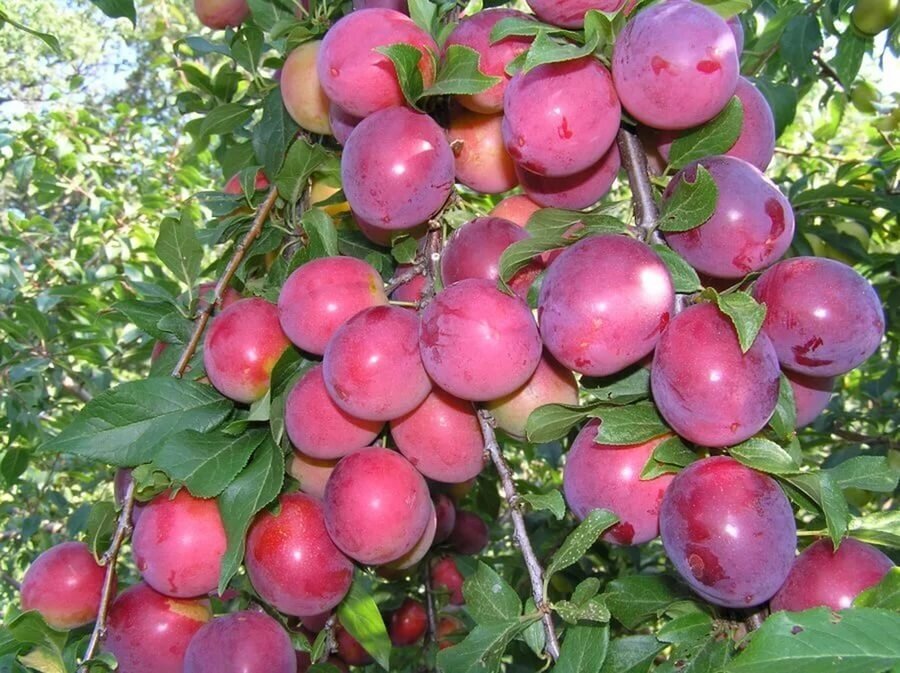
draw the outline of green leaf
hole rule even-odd
[[[318,363],[304,358],[299,351],[289,347],[278,361],[272,371],[270,393],[270,412],[269,419],[271,432],[276,443],[281,444],[284,434],[284,410],[287,394],[306,372]]]
[[[562,62],[581,58],[591,55],[598,46],[600,37],[595,34],[581,46],[576,46],[570,42],[558,39],[551,36],[552,31],[542,30],[537,33],[531,46],[526,53],[522,71],[527,72],[543,64]]]
[[[289,203],[295,203],[307,188],[309,179],[313,172],[328,159],[328,152],[320,145],[311,143],[304,138],[298,138],[291,146],[285,158],[284,163],[276,178],[276,185],[280,196]]]
[[[605,659],[609,640],[609,628],[607,624],[602,626],[575,626],[567,629],[562,645],[559,659],[553,669],[553,673],[599,673]]]
[[[630,445],[644,442],[671,432],[663,420],[655,406],[649,402],[640,402],[630,405],[617,407],[605,406],[591,410],[587,416],[600,418],[601,422],[595,442],[600,444],[619,445]]]
[[[702,641],[685,644],[674,648],[668,660],[661,666],[655,669],[655,673],[719,673],[732,657],[733,645],[729,639],[716,634],[709,637]]]
[[[666,265],[672,278],[674,286],[675,292],[679,294],[688,294],[696,292],[703,288],[698,275],[694,269],[686,260],[668,246],[660,244],[656,244],[652,246],[654,250],[660,257]]]
[[[531,505],[532,509],[537,511],[544,510],[549,510],[558,521],[564,518],[566,510],[565,502],[562,495],[558,490],[555,489],[542,494],[537,493],[523,494],[519,497],[524,501]]]
[[[70,453],[120,466],[129,467],[151,461],[160,445],[171,435],[182,430],[193,429],[205,433],[220,424],[230,413],[233,406],[210,386],[186,380],[159,377],[138,381],[124,383],[97,396],[84,407],[70,424],[56,437],[42,445],[39,451]]]
[[[107,501],[101,501],[94,504],[91,508],[86,527],[85,540],[95,558],[99,560],[109,546],[116,526],[118,516],[114,504]]]
[[[873,42],[872,38],[859,36],[849,25],[844,33],[839,37],[835,56],[831,59],[830,64],[837,74],[844,88],[849,90],[859,73],[865,54],[871,47]]]
[[[786,438],[795,434],[796,420],[796,405],[793,393],[793,389],[786,375],[783,372],[780,377],[779,392],[778,401],[773,415],[769,422],[769,425],[779,438]]]
[[[253,452],[262,442],[266,435],[264,430],[252,430],[237,436],[230,436],[218,431],[202,433],[191,430],[186,430],[167,437],[153,463],[153,468],[165,472],[173,482],[184,484],[193,496],[200,498],[211,498],[219,495],[247,464]]]
[[[747,648],[731,662],[726,671],[730,673],[771,673],[775,671],[790,671],[794,673],[821,673],[825,671],[839,671],[843,673],[873,673],[887,670],[900,663],[900,615],[881,610],[861,608],[835,613],[825,607],[799,613],[777,612],[769,617],[753,635]]]
[[[744,465],[765,473],[781,475],[799,472],[800,467],[786,450],[774,442],[762,437],[754,437],[728,449],[729,454]]]
[[[410,236],[404,236],[400,241],[393,245],[391,253],[395,260],[401,264],[411,264],[416,260],[418,245],[418,240]]]
[[[553,557],[547,569],[545,581],[549,581],[550,577],[555,573],[577,563],[597,540],[601,534],[619,520],[616,515],[606,509],[597,509],[590,512],[587,516],[566,539]]]
[[[485,625],[478,624],[463,641],[452,647],[440,651],[437,656],[438,669],[444,673],[485,673],[497,671],[500,665],[500,660],[508,645],[536,619],[519,619],[506,622],[497,622]]]
[[[446,50],[441,64],[435,78],[435,83],[421,95],[425,96],[477,94],[487,90],[501,81],[500,77],[487,76],[479,70],[479,53],[468,47],[457,45],[450,45]]]
[[[12,19],[3,9],[2,5],[0,5],[0,29],[4,23],[8,23],[14,27],[39,39],[59,56],[64,56],[59,42],[55,35],[35,30],[19,22]]]
[[[277,497],[283,484],[285,471],[283,455],[279,447],[268,437],[256,450],[252,460],[218,497],[218,503],[226,533],[228,543],[219,578],[218,593],[222,593],[241,564],[244,554],[246,533],[254,516]]]
[[[575,39],[581,39],[581,35],[577,32],[560,29],[537,21],[530,17],[508,17],[497,22],[492,29],[490,39],[492,44],[511,36],[535,36],[541,32],[549,32]]]
[[[578,596],[578,590],[585,585],[586,579],[579,586],[573,594],[571,601],[559,601],[554,603],[552,607],[564,620],[572,624],[577,624],[581,621],[589,621],[604,624],[609,622],[611,614],[606,604],[605,596],[587,595]]]
[[[878,584],[865,590],[856,597],[853,603],[853,607],[880,608],[900,612],[900,567],[893,567]]]
[[[897,489],[900,470],[893,466],[886,456],[855,456],[827,470],[837,485],[842,489],[854,488],[883,493],[892,493]]]
[[[607,655],[600,673],[646,673],[655,657],[665,646],[653,636],[639,635],[621,637],[611,640],[608,648]]]
[[[423,55],[419,49],[409,44],[398,43],[376,48],[378,52],[388,57],[393,63],[400,87],[408,104],[412,107],[416,108],[416,102],[423,96],[424,84],[421,72],[419,68],[419,63]]]
[[[581,387],[589,392],[591,397],[600,402],[622,405],[649,398],[650,394],[650,369],[642,366],[635,366],[611,376],[595,378],[589,377],[581,377]]]
[[[615,579],[610,583],[605,595],[607,605],[612,615],[627,628],[634,629],[649,617],[658,615],[674,603],[688,597],[683,587],[667,575],[632,575]]]
[[[663,201],[658,228],[665,232],[681,232],[691,230],[705,223],[714,213],[718,197],[718,188],[708,171],[701,165],[697,165],[692,181],[688,179],[688,173],[681,173],[671,195]]]
[[[788,65],[791,76],[796,79],[814,69],[813,56],[822,46],[822,40],[821,29],[815,14],[805,13],[790,19],[787,24],[784,32],[779,43],[779,53]]]
[[[98,8],[107,16],[111,18],[126,18],[131,22],[132,26],[136,26],[136,13],[133,0],[91,0],[92,4]]]
[[[850,518],[848,506],[844,494],[829,473],[824,471],[820,473],[821,505],[824,514],[829,535],[836,551],[842,539],[847,532]]]
[[[204,117],[200,127],[200,136],[215,135],[222,135],[231,133],[249,121],[253,113],[253,108],[235,103],[225,103],[216,107]]]
[[[305,211],[301,219],[301,224],[309,239],[308,247],[310,258],[338,256],[338,235],[332,218],[323,210],[319,208],[313,208]]]
[[[885,546],[894,549],[900,548],[900,511],[890,510],[869,513],[861,517],[854,518],[850,523],[850,535],[856,539],[872,544]]]
[[[765,97],[773,113],[776,131],[776,137],[780,137],[783,132],[795,119],[798,100],[798,93],[794,86],[786,83],[776,83],[756,78],[751,80],[754,84]]]
[[[682,468],[697,460],[699,456],[678,437],[674,436],[666,439],[656,446],[650,458],[643,469],[640,476],[641,480],[653,479],[665,473],[678,472]]]
[[[391,652],[391,642],[381,614],[371,592],[361,579],[361,575],[357,575],[347,595],[337,608],[338,617],[342,625],[378,663],[384,670],[389,670],[389,663]]]
[[[267,177],[278,175],[284,161],[287,148],[296,136],[299,127],[290,116],[284,106],[280,88],[275,88],[266,97],[263,103],[263,114],[261,120],[253,126],[252,137],[252,146],[257,161],[262,164]]]
[[[438,15],[438,7],[436,3],[431,0],[408,0],[408,7],[410,16],[417,25],[429,34],[433,34]]]
[[[730,318],[736,330],[742,352],[746,353],[753,345],[766,317],[766,308],[764,304],[759,303],[747,292],[740,291],[727,294],[716,294],[716,303],[721,312]]]
[[[735,95],[719,114],[707,123],[679,135],[670,147],[669,164],[672,168],[680,169],[693,162],[711,156],[725,154],[736,142],[742,129],[744,113],[742,103]]]
[[[722,17],[726,19],[738,14],[749,10],[752,6],[752,0],[698,0],[699,3],[705,5],[717,13]]]
[[[172,218],[165,218],[160,225],[160,231],[155,246],[155,251],[160,260],[170,269],[177,279],[185,285],[192,286],[195,282],[199,274],[202,261],[203,251],[194,226],[190,219],[185,217],[180,220]]]
[[[24,663],[32,668],[39,663],[42,673],[67,673],[63,657],[63,652],[67,637],[67,633],[58,631],[48,626],[41,615],[35,611],[29,611],[18,616],[8,623],[7,628],[12,638],[20,644],[33,647],[32,651],[21,658]]]
[[[683,644],[696,642],[707,638],[713,629],[713,620],[706,612],[697,611],[678,616],[665,624],[656,635],[661,642],[672,644]]]
[[[592,233],[624,233],[628,230],[626,224],[620,220],[601,211],[589,212],[573,211],[554,208],[544,208],[534,212],[528,220],[526,229],[536,238],[553,238],[560,239],[565,242],[567,233],[571,240],[577,240],[582,231]],[[570,231],[574,226],[581,224],[584,230]]]
[[[594,404],[585,406],[553,404],[541,406],[532,412],[526,422],[526,438],[533,443],[546,443],[565,437],[572,428],[587,417],[592,410],[599,406],[599,402]]]
[[[475,573],[468,577],[463,585],[463,595],[465,599],[467,610],[478,624],[485,624],[497,622],[507,622],[517,619],[522,611],[521,601],[513,588],[490,567],[479,561]]]

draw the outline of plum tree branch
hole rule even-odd
[[[384,284],[384,288],[385,294],[389,295],[396,290],[396,289],[420,275],[424,273],[424,262],[419,261],[415,263],[412,267]]]
[[[439,268],[443,245],[442,224],[437,220],[431,220],[430,229],[426,235],[423,256],[424,271],[426,278],[426,283],[420,303],[420,308],[426,306],[434,297],[438,290],[437,284],[439,276]]]
[[[436,620],[434,596],[431,573],[431,558],[426,558],[422,565],[422,577],[425,594],[425,604],[427,620],[427,628],[425,636],[425,645],[436,642],[437,632],[437,624]]]
[[[653,194],[653,187],[650,180],[646,155],[639,139],[636,134],[622,128],[618,131],[617,140],[621,158],[621,162],[626,171],[633,198],[633,206],[636,224],[648,241],[652,243],[663,243],[662,237],[656,229],[659,213]]]
[[[174,378],[181,378],[185,372],[191,359],[198,348],[205,329],[215,308],[220,305],[225,291],[253,243],[259,236],[274,206],[278,196],[277,188],[273,186],[257,209],[250,228],[235,249],[233,254],[216,284],[213,299],[198,313],[192,333],[172,373]]]
[[[544,571],[533,549],[527,530],[523,514],[519,506],[519,497],[513,481],[511,470],[499,446],[494,429],[494,419],[487,410],[481,409],[478,413],[479,421],[486,448],[499,475],[505,498],[507,502],[514,530],[514,537],[523,557],[529,577],[534,601],[537,608],[542,614],[542,622],[546,638],[545,651],[553,661],[557,661],[560,654],[560,647],[551,613],[544,594]]]
[[[110,604],[114,596],[114,584],[118,555],[125,540],[131,531],[131,521],[135,499],[135,484],[132,479],[128,484],[124,497],[122,507],[111,543],[101,560],[102,564],[106,566],[97,618],[86,650],[77,673],[88,673],[88,663],[95,655],[100,644],[106,633],[107,620]]]

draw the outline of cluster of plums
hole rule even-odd
[[[617,545],[642,544],[660,535],[671,563],[700,596],[717,605],[797,610],[819,605],[842,609],[892,567],[884,554],[855,540],[815,542],[796,558],[796,527],[789,501],[775,481],[724,455],[702,458],[676,476],[638,477],[657,445],[674,435],[716,454],[763,431],[775,411],[782,371],[792,384],[799,428],[813,421],[828,404],[834,381],[876,352],[884,331],[884,315],[874,288],[850,267],[831,260],[803,257],[780,261],[795,234],[791,204],[762,173],[773,157],[775,138],[771,109],[752,83],[739,77],[740,26],[689,0],[669,0],[634,15],[616,41],[610,70],[592,56],[508,75],[506,67],[530,46],[533,37],[490,38],[499,20],[530,17],[509,8],[483,11],[461,20],[445,42],[477,51],[482,72],[498,79],[489,90],[455,98],[447,129],[406,104],[391,62],[377,48],[402,43],[422,52],[419,68],[426,86],[434,81],[439,45],[402,12],[404,2],[369,3],[337,21],[321,42],[307,42],[288,55],[279,79],[285,107],[304,130],[335,137],[342,146],[341,181],[356,226],[374,242],[388,246],[398,234],[422,237],[458,183],[485,195],[523,189],[457,229],[443,246],[438,270],[443,288],[432,297],[425,274],[410,276],[388,296],[382,276],[366,261],[344,256],[315,259],[292,272],[275,303],[229,291],[205,335],[204,370],[214,388],[238,403],[251,404],[268,394],[272,369],[286,351],[296,347],[311,362],[285,397],[285,430],[295,450],[289,469],[302,490],[281,495],[277,513],[261,512],[248,531],[244,562],[249,580],[262,601],[314,631],[346,595],[357,561],[389,577],[409,571],[439,542],[462,554],[478,553],[487,544],[487,526],[476,515],[458,510],[443,492],[471,482],[483,468],[485,446],[477,406],[489,410],[501,431],[521,440],[529,414],[543,404],[578,404],[578,377],[607,377],[641,366],[650,367],[653,400],[674,434],[621,447],[595,443],[600,420],[586,424],[567,452],[564,496],[577,518],[604,507],[620,518],[603,539]],[[211,619],[207,596],[217,584],[227,540],[217,504],[182,491],[161,494],[136,510],[133,550],[143,582],[122,592],[111,607],[106,644],[123,672],[292,671],[307,666],[278,622],[261,612],[245,611]],[[765,324],[750,349],[743,353],[731,321],[711,303],[695,303],[679,313],[670,270],[650,245],[627,235],[587,235],[565,249],[537,257],[509,281],[510,294],[498,288],[499,260],[509,245],[529,238],[527,219],[542,206],[581,210],[607,194],[620,170],[617,137],[624,109],[639,125],[646,146],[663,166],[678,135],[715,117],[736,95],[744,110],[742,132],[729,152],[693,163],[675,175],[663,199],[703,165],[719,188],[715,214],[699,228],[664,235],[667,243],[715,286],[763,272],[751,291],[767,310]],[[25,576],[21,602],[59,628],[73,628],[95,619],[104,572],[81,543],[64,543],[42,554]],[[538,18],[565,28],[581,28],[588,9],[617,10],[624,0],[528,1]],[[410,598],[389,619],[395,645],[415,644],[425,631],[424,607]],[[452,604],[462,604],[462,576],[451,556],[434,561],[430,575]],[[197,0],[201,20],[213,27],[240,24],[247,5],[212,8]],[[346,664],[363,664],[369,657],[345,630],[337,628],[338,653]],[[448,615],[438,625],[438,644],[447,646],[464,625]],[[540,276],[536,318],[526,299]],[[226,191],[241,192],[235,178]]]

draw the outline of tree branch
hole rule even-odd
[[[424,273],[426,278],[426,284],[423,290],[419,308],[423,308],[429,304],[438,291],[437,284],[439,276],[439,267],[442,253],[443,243],[442,224],[437,219],[430,221],[430,229],[426,235],[423,254]]]
[[[424,272],[424,262],[417,262],[409,269],[384,284],[384,288],[385,294],[389,295],[395,291],[396,289],[420,275]]]
[[[532,594],[536,607],[542,614],[542,621],[546,638],[545,651],[553,661],[558,660],[560,653],[559,644],[549,607],[546,602],[544,592],[544,573],[531,544],[522,512],[519,508],[519,497],[514,484],[511,470],[502,453],[494,431],[494,419],[488,411],[480,409],[478,415],[485,446],[498,472],[513,524],[515,540],[523,556],[531,584]]]
[[[77,672],[82,673],[88,673],[88,662],[94,657],[99,646],[106,633],[106,625],[110,604],[115,595],[113,585],[116,574],[116,564],[120,550],[125,540],[131,531],[131,520],[135,499],[135,484],[132,479],[128,484],[114,535],[110,546],[101,559],[101,563],[106,567],[97,619],[90,637],[89,643]]]
[[[427,628],[425,636],[425,641],[426,645],[436,642],[437,634],[437,626],[433,588],[431,575],[430,558],[426,558],[422,564],[422,578],[425,594],[425,604],[427,619]]]
[[[617,141],[621,158],[621,162],[626,171],[633,198],[633,205],[636,224],[649,243],[663,243],[662,237],[656,229],[659,213],[653,194],[653,188],[650,181],[646,156],[640,141],[636,134],[623,128],[618,131]]]
[[[278,196],[277,189],[273,186],[263,201],[259,206],[250,228],[236,248],[225,269],[216,284],[213,299],[198,314],[192,334],[171,375],[176,378],[181,378],[187,369],[190,360],[198,348],[205,329],[213,312],[221,303],[225,291],[253,243],[259,236],[274,206]]]
[[[73,378],[67,374],[63,374],[61,385],[61,388],[67,393],[86,403],[91,401],[93,397],[91,393]]]

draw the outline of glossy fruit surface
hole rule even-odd
[[[609,13],[616,12],[625,4],[625,0],[527,0],[528,4],[539,18],[544,22],[565,28],[579,29],[584,27],[585,15],[589,10],[596,10]]]
[[[421,602],[407,597],[396,611],[392,613],[389,623],[389,634],[393,645],[399,647],[411,645],[419,641],[425,634],[427,627],[427,615],[424,607]]]
[[[282,626],[273,618],[261,612],[246,610],[218,617],[207,623],[192,638],[185,655],[184,673],[206,673],[214,671],[221,673],[297,673],[297,660],[290,638]]]
[[[197,17],[203,25],[213,29],[221,29],[240,26],[249,14],[249,8],[246,0],[194,0],[194,7]]]
[[[280,89],[285,108],[297,124],[311,133],[331,135],[331,128],[329,120],[329,110],[330,102],[320,84],[316,68],[316,62],[322,43],[318,41],[310,41],[302,44],[291,51],[283,65],[280,81]]]
[[[444,592],[448,594],[450,603],[454,605],[463,605],[465,602],[462,592],[462,586],[465,580],[452,557],[447,556],[437,560],[433,564],[431,570],[431,575],[435,591]]]
[[[294,452],[288,465],[288,473],[300,483],[300,490],[314,498],[322,500],[324,496],[325,487],[330,476],[337,464],[338,460],[325,460],[313,458],[295,451]]]
[[[522,227],[526,226],[530,217],[537,211],[541,209],[541,206],[533,201],[527,195],[517,194],[502,199],[489,213],[490,216],[509,220]]]
[[[786,370],[785,374],[790,384],[794,398],[796,410],[796,428],[801,428],[813,422],[827,407],[833,394],[835,379],[831,377],[822,378],[809,376]]]
[[[498,194],[514,188],[518,183],[515,166],[503,143],[501,128],[503,118],[502,114],[485,115],[458,108],[453,110],[448,131],[448,139],[454,147],[456,177],[457,181],[478,192],[486,194]]]
[[[521,167],[517,167],[517,177],[528,198],[543,207],[579,210],[591,206],[607,194],[614,183],[620,168],[620,155],[617,146],[613,145],[597,163],[571,175],[560,177],[549,177],[530,172]]]

